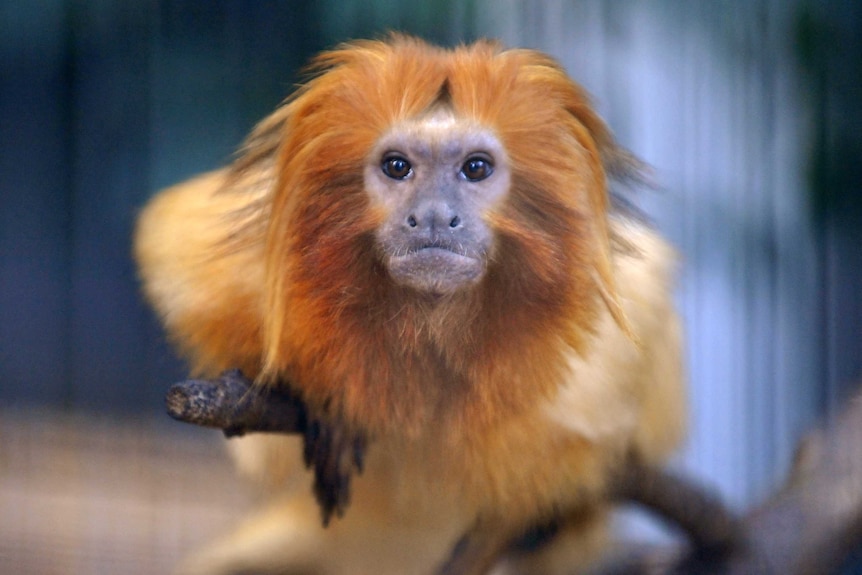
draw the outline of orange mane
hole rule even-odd
[[[359,42],[322,55],[314,63],[318,74],[277,113],[284,119],[277,161],[278,180],[268,213],[263,379],[283,377],[299,383],[308,403],[379,431],[396,427],[419,431],[436,417],[452,417],[453,429],[489,424],[555,391],[567,346],[579,350],[603,300],[620,321],[610,267],[606,211],[606,188],[602,157],[613,142],[605,126],[591,110],[584,92],[548,57],[530,50],[504,50],[489,41],[445,51],[411,38],[396,36],[385,42]],[[443,90],[455,115],[493,130],[507,151],[513,177],[509,197],[487,220],[497,235],[494,257],[484,280],[471,291],[436,300],[391,283],[375,251],[373,232],[382,215],[374,213],[363,190],[363,168],[377,139],[397,123],[420,115],[437,100]]]

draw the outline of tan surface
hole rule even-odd
[[[55,412],[0,410],[0,575],[169,574],[172,565],[189,550],[225,530],[250,505],[248,490],[233,472],[218,432],[194,428],[165,419],[139,420],[103,416],[61,415]]]

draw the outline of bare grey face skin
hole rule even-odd
[[[483,216],[507,195],[511,177],[506,155],[500,142],[490,130],[458,118],[447,108],[441,107],[420,118],[398,124],[378,141],[365,168],[365,186],[373,204],[387,214],[385,222],[377,230],[376,238],[388,270],[394,282],[431,294],[450,294],[478,283],[484,275],[493,246],[493,234]]]

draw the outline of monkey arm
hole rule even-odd
[[[238,370],[227,370],[214,379],[185,380],[171,387],[166,396],[167,413],[175,419],[200,426],[222,429],[228,438],[255,432],[302,434],[304,439],[304,455],[306,466],[314,470],[314,494],[320,506],[324,525],[328,524],[333,514],[341,517],[349,506],[351,477],[354,472],[362,472],[367,440],[366,436],[328,418],[313,417],[304,403],[287,385],[258,388]]]

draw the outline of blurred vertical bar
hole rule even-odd
[[[72,152],[72,211],[73,225],[71,263],[71,377],[75,391],[73,403],[76,407],[104,409],[137,406],[158,400],[156,394],[141,383],[148,368],[145,325],[147,312],[139,301],[130,247],[130,232],[134,219],[136,202],[149,188],[150,93],[152,86],[148,48],[153,29],[155,3],[138,0],[120,3],[105,0],[70,2],[69,28],[72,38],[69,56],[74,59],[74,75],[71,86],[74,111],[72,126],[75,136]]]
[[[71,197],[69,193],[70,167],[69,146],[72,140],[69,124],[71,105],[67,85],[68,63],[65,41],[65,3],[61,0],[40,2],[0,2],[0,177],[0,383],[5,401],[37,402],[49,397],[52,402],[63,402],[70,395],[69,364],[69,334]]]

